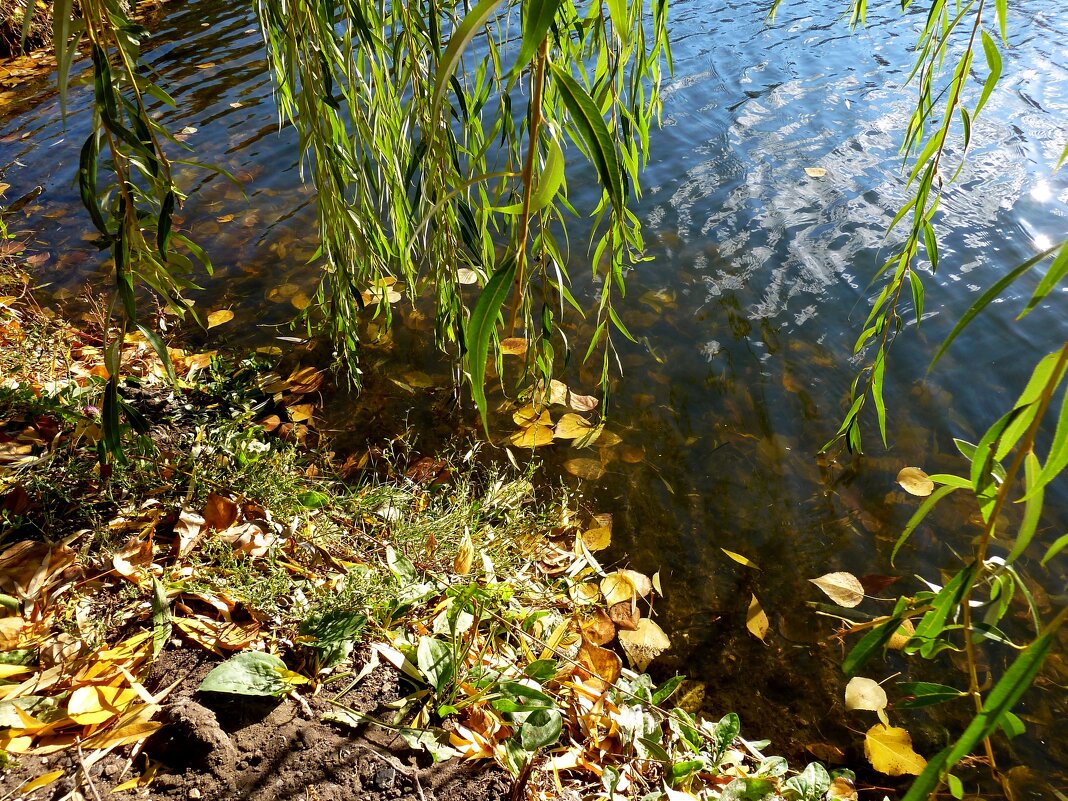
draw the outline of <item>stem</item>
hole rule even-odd
[[[1027,455],[1033,448],[1036,434],[1064,369],[1068,363],[1068,342],[1064,342],[1056,365],[1038,400],[1037,412],[1013,458],[1005,477],[998,490],[993,507],[987,521],[976,552],[976,563],[981,571],[985,562],[990,542],[993,537],[999,514],[1007,499],[1009,490]],[[963,633],[969,681],[969,693],[972,697],[977,715],[983,712],[983,701],[980,691],[975,644],[972,635],[972,617],[970,600],[976,586],[974,581],[965,588],[961,601]],[[988,736],[984,741],[984,748],[992,768],[996,771],[996,764],[990,740]]]
[[[514,335],[519,309],[523,305],[527,246],[534,166],[538,148],[538,136],[542,118],[542,104],[545,69],[548,57],[548,36],[540,44],[533,79],[527,154],[522,174],[523,190],[523,197],[519,231],[516,274],[514,281],[515,292],[509,325],[509,336]]]

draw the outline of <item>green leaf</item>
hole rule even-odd
[[[545,165],[536,180],[534,193],[531,198],[529,212],[533,214],[540,211],[550,204],[563,182],[565,173],[565,164],[562,149],[557,141],[551,139]],[[521,214],[523,210],[523,203],[517,203],[507,206],[495,208],[498,212],[510,214]]]
[[[202,692],[213,692],[249,696],[280,696],[290,691],[295,684],[286,678],[290,673],[283,662],[278,656],[261,652],[241,652],[217,666],[206,676],[198,690]]]
[[[1024,500],[1029,500],[1031,495],[1041,491],[1049,482],[1063,471],[1068,465],[1068,392],[1063,399],[1054,436],[1046,462],[1033,484],[1028,487]]]
[[[325,493],[318,491],[312,490],[298,494],[297,499],[305,508],[318,509],[322,508],[330,504],[330,496]]]
[[[891,557],[891,563],[893,566],[897,553],[917,527],[940,500],[960,487],[946,485],[938,488],[924,500],[910,519],[893,547]],[[965,485],[970,488],[970,484]],[[934,480],[933,476],[929,478]]]
[[[525,12],[523,23],[523,35],[516,61],[510,76],[510,80],[514,80],[524,67],[530,63],[545,38],[561,4],[561,0],[530,0],[524,4]]]
[[[973,563],[957,573],[952,579],[936,596],[932,602],[932,607],[923,617],[917,625],[912,640],[919,643],[918,649],[915,645],[907,645],[905,650],[910,653],[918,650],[926,659],[937,650],[939,638],[946,627],[946,623],[958,608],[965,591],[971,583],[977,568]]]
[[[825,767],[819,763],[809,763],[802,773],[789,779],[785,783],[786,788],[793,791],[801,799],[805,801],[821,801],[831,785],[831,778]]]
[[[652,696],[652,704],[659,705],[669,699],[686,679],[686,677],[681,675],[677,675],[667,680],[658,688],[654,692]]]
[[[562,715],[555,709],[536,709],[527,716],[520,729],[520,742],[524,750],[532,752],[551,745],[559,739],[562,729]]]
[[[164,586],[157,578],[153,576],[152,581],[153,590],[151,603],[153,631],[153,657],[158,656],[162,650],[172,630],[171,617],[169,604]]]
[[[454,31],[438,65],[432,101],[432,119],[436,119],[447,88],[461,61],[464,51],[478,32],[487,22],[504,0],[481,0],[464,18]]]
[[[624,44],[628,44],[630,33],[630,29],[627,18],[627,0],[607,0],[608,9],[614,30]]]
[[[1012,739],[1025,733],[1026,728],[1023,722],[1018,716],[1011,712],[1006,712],[999,723],[999,727],[1008,739]]]
[[[1036,530],[1043,509],[1044,491],[1040,488],[1034,492],[1029,492],[1037,479],[1041,466],[1032,450],[1025,456],[1025,485],[1028,490],[1028,498],[1026,502],[1023,518],[1013,547],[1006,559],[1006,564],[1011,564],[1024,552],[1031,541]]]
[[[973,121],[978,116],[1000,78],[1002,71],[1002,59],[994,41],[984,29],[981,34],[984,51],[989,69],[989,73],[980,97],[972,114]]]
[[[420,639],[416,655],[418,668],[435,690],[440,693],[449,685],[455,676],[456,667],[452,649],[446,642],[430,637],[425,636]]]
[[[895,704],[895,708],[919,708],[939,704],[965,696],[965,693],[950,686],[928,682],[916,681],[918,682],[899,682],[896,687],[905,696],[915,696],[914,700],[900,701]]]
[[[157,333],[143,324],[137,323],[136,327],[150,344],[160,359],[172,384],[176,384],[177,380],[167,347]]]
[[[952,796],[959,801],[964,795],[964,789],[963,784],[959,778],[954,775],[950,774],[946,778],[948,787]]]
[[[1054,557],[1068,546],[1068,534],[1065,534],[1060,537],[1051,545],[1042,559],[1041,564],[1044,566]]]
[[[551,63],[551,69],[563,102],[580,134],[597,171],[602,185],[618,212],[624,207],[622,175],[616,151],[604,120],[590,95],[559,65]]]
[[[1058,253],[1050,267],[1037,286],[1025,309],[1020,314],[1017,319],[1021,319],[1033,310],[1065,277],[1068,272],[1068,239],[1060,244]]]
[[[1049,653],[1057,627],[1051,627],[1021,652],[984,701],[983,710],[974,718],[961,736],[955,743],[932,758],[920,776],[913,783],[902,801],[926,801],[938,785],[944,773],[973,751],[976,746],[992,732],[1030,686]]]
[[[996,0],[996,15],[1002,40],[1007,44],[1007,12],[1008,0]]]
[[[515,258],[507,257],[501,267],[495,271],[480,294],[471,313],[465,332],[465,342],[468,349],[467,356],[468,374],[473,398],[479,411],[484,428],[488,436],[488,412],[485,391],[485,376],[486,364],[499,313],[512,287],[516,270]]]
[[[391,546],[386,546],[386,562],[389,569],[400,584],[405,585],[416,584],[419,580],[419,576],[413,563],[405,556],[399,553]]]
[[[865,634],[850,651],[843,662],[842,667],[844,674],[848,676],[853,676],[874,656],[876,652],[881,650],[901,626],[902,612],[904,608],[904,598],[900,600],[892,616],[886,621]]]

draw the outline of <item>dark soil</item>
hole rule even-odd
[[[330,707],[327,688],[304,704],[291,699],[279,700],[197,693],[196,687],[219,660],[218,656],[172,643],[153,666],[145,687],[154,694],[177,681],[181,682],[165,700],[160,718],[166,725],[147,742],[130,769],[128,750],[113,753],[91,767],[86,778],[77,752],[67,751],[51,756],[24,758],[0,776],[0,798],[30,801],[59,801],[77,787],[86,799],[113,797],[111,789],[145,770],[145,757],[163,765],[147,790],[114,794],[114,798],[137,798],[161,801],[179,799],[239,799],[313,801],[468,801],[509,798],[510,777],[488,763],[453,760],[433,765],[426,752],[415,752],[385,727],[367,726],[354,730],[321,721],[321,714]],[[387,666],[376,670],[339,701],[351,708],[372,715],[382,711],[382,705],[400,697],[398,674]],[[35,777],[61,768],[66,774],[57,781],[26,796],[14,795],[16,789]]]

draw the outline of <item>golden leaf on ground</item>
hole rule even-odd
[[[620,571],[616,571],[605,576],[601,583],[601,591],[605,598],[607,605],[610,607],[623,602],[631,602],[638,597],[638,592],[632,580]]]
[[[255,522],[247,522],[227,529],[216,534],[221,540],[231,545],[235,550],[239,550],[255,558],[265,556],[278,537],[272,532],[263,528]]]
[[[75,688],[67,702],[67,715],[77,723],[85,725],[101,723],[119,715],[124,709],[138,697],[136,691],[130,688],[85,685]]]
[[[230,321],[234,318],[234,312],[227,309],[222,309],[211,312],[206,319],[207,329],[211,329],[218,326],[226,323]]]
[[[592,426],[586,419],[575,413],[567,413],[560,418],[555,427],[555,437],[561,439],[576,439],[586,434],[591,430]]]
[[[467,575],[471,571],[474,555],[474,547],[469,532],[465,531],[454,560],[454,572],[459,575]]]
[[[823,177],[827,174],[827,170],[825,168],[817,167],[805,167],[804,170],[806,174],[810,177],[816,178]]]
[[[605,470],[600,461],[588,458],[574,458],[564,462],[564,469],[571,474],[582,479],[594,481],[603,477]]]
[[[543,407],[528,404],[517,409],[513,414],[513,420],[516,425],[523,428],[533,425],[548,426],[552,426],[552,421],[549,412]]]
[[[847,572],[833,572],[810,580],[835,603],[843,607],[850,608],[856,607],[864,600],[865,594],[863,586],[855,576]]]
[[[553,429],[548,426],[535,424],[521,429],[510,437],[508,441],[514,446],[524,448],[534,448],[546,445],[551,444],[553,440]]]
[[[515,337],[502,339],[500,342],[500,352],[504,355],[523,356],[527,353],[528,347],[528,343],[526,339]]]
[[[259,635],[260,629],[259,624],[252,622],[241,624],[230,622],[217,622],[204,617],[182,617],[173,619],[173,622],[189,639],[208,650],[221,654],[223,650],[235,651],[244,649],[253,643]]]
[[[602,609],[596,609],[592,616],[581,623],[582,636],[586,640],[596,645],[603,645],[609,642],[615,637],[616,629],[607,612]]]
[[[230,528],[237,521],[239,509],[236,503],[232,500],[214,492],[210,492],[206,500],[203,516],[205,526],[210,530],[220,531]]]
[[[608,547],[611,543],[611,527],[598,527],[589,529],[581,535],[583,543],[590,551],[599,551]]]
[[[63,770],[55,770],[37,777],[26,782],[17,789],[17,796],[27,795],[38,789],[45,787],[54,782],[67,773]]]
[[[866,733],[864,748],[865,754],[874,768],[880,772],[891,776],[910,775],[919,775],[927,765],[926,760],[914,751],[909,733],[903,728],[891,727],[879,722]]]
[[[760,570],[758,565],[743,555],[721,547],[721,551],[733,560],[745,566],[758,570]]]
[[[760,640],[764,641],[769,628],[769,621],[758,600],[755,595],[752,595],[747,614],[746,626],[749,631]]]
[[[153,563],[153,545],[151,539],[142,539],[135,537],[126,542],[123,548],[112,556],[112,564],[114,569],[118,574],[135,583],[140,583],[148,578],[147,568]]]
[[[856,676],[848,682],[845,692],[845,705],[847,710],[856,710],[879,711],[884,710],[888,703],[888,699],[884,688],[872,679]]]
[[[619,677],[622,666],[619,656],[613,652],[584,639],[577,654],[577,661],[588,675],[599,679],[604,682],[606,686],[611,686]]]
[[[904,467],[899,472],[896,480],[907,492],[913,495],[921,497],[929,496],[933,492],[935,484],[922,469],[915,467]]]
[[[609,607],[609,615],[611,619],[617,626],[621,630],[633,631],[637,630],[638,624],[641,619],[641,614],[634,600],[620,602]]]
[[[570,585],[569,590],[569,596],[576,605],[588,605],[600,601],[601,595],[599,587],[596,583],[588,581],[581,581]]]
[[[125,724],[121,721],[114,727],[95,735],[84,741],[84,746],[88,749],[103,749],[136,743],[147,739],[162,727],[164,723],[147,720],[138,720],[134,722]],[[153,712],[160,707],[147,707],[143,708]]]
[[[628,658],[635,667],[644,672],[650,662],[659,655],[670,648],[670,640],[660,626],[648,618],[642,618],[634,631],[622,631],[618,632],[618,638]]]

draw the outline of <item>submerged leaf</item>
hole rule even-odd
[[[600,461],[588,458],[574,458],[566,461],[563,466],[568,472],[577,477],[588,480],[599,480],[604,474],[605,470]]]
[[[746,626],[749,631],[760,640],[764,641],[769,628],[769,621],[758,600],[755,595],[752,595],[747,614]]]
[[[826,168],[816,167],[805,167],[804,170],[806,174],[810,177],[817,178],[826,176],[827,172]]]

